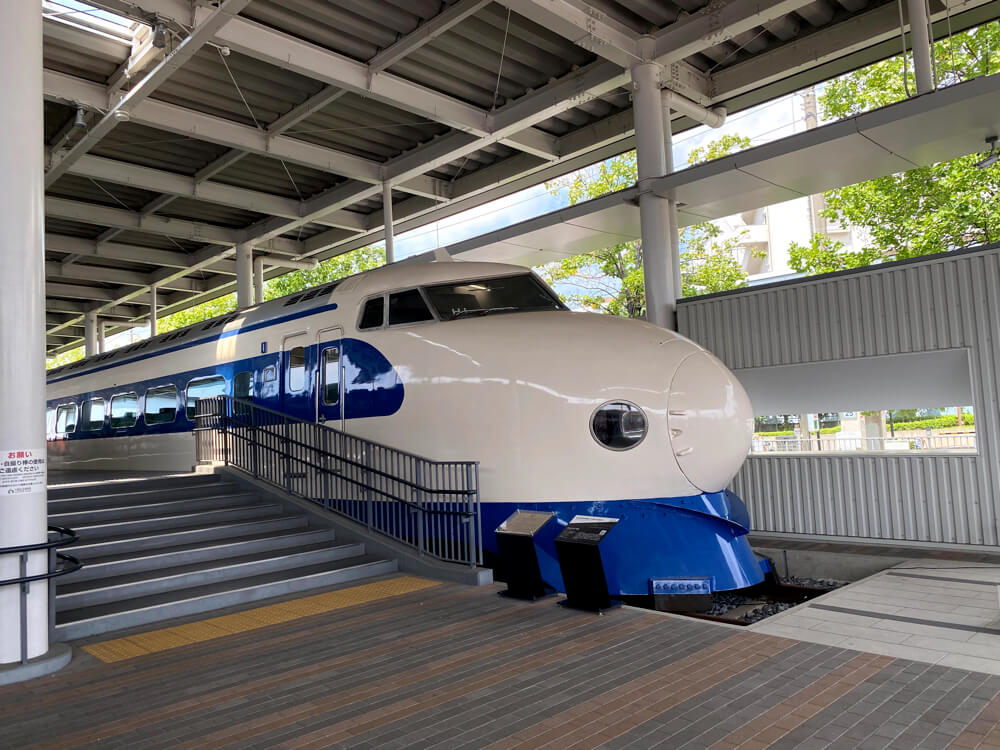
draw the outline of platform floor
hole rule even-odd
[[[791,639],[623,607],[599,616],[559,607],[553,598],[529,604],[497,596],[498,588],[439,584],[360,603],[266,624],[185,644],[176,640],[159,650],[106,663],[78,649],[74,664],[58,675],[0,689],[0,747],[105,748],[448,748],[805,748],[1000,748],[1000,677]],[[164,640],[154,632],[145,642]],[[294,610],[299,599],[283,603]]]
[[[752,626],[754,631],[837,646],[1000,675],[1000,566],[963,560],[910,560]]]

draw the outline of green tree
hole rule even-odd
[[[975,154],[826,192],[826,217],[837,222],[866,230],[869,240],[861,250],[845,253],[824,237],[814,237],[809,246],[793,245],[790,249],[790,263],[795,270],[811,274],[867,265],[882,260],[908,258],[976,244],[1000,240],[1000,165],[981,170],[974,165],[983,156]],[[898,56],[845,75],[826,84],[819,99],[825,118],[839,119],[902,100],[915,89],[912,64],[905,62],[908,76],[904,78],[904,57]],[[993,22],[936,43],[934,58],[940,84],[950,84],[1000,70],[1000,24]]]
[[[293,271],[274,278],[265,283],[265,300],[270,300],[380,266],[384,264],[384,249],[367,246],[322,262],[314,269]],[[235,294],[230,294],[189,308],[159,319],[158,332],[162,333],[180,328],[235,311],[237,307]]]
[[[646,316],[641,241],[633,241],[615,245],[595,252],[575,256],[545,266],[540,270],[549,283],[565,282],[575,290],[562,296],[571,305],[625,317],[640,318]],[[687,296],[737,288],[746,285],[746,274],[736,255],[740,237],[722,238],[722,230],[709,221],[682,229],[680,235],[683,251],[680,258],[682,293]],[[637,176],[635,152],[628,152],[579,173],[570,179],[546,184],[552,193],[566,189],[571,205],[632,186]],[[737,135],[727,135],[690,151],[689,164],[710,160],[749,147],[750,139]]]

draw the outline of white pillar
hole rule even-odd
[[[98,342],[98,322],[96,312],[89,312],[84,315],[85,333],[85,356],[90,357],[99,353]]]
[[[682,297],[682,282],[680,262],[680,248],[679,227],[677,213],[677,201],[667,198],[668,228],[667,232],[669,252],[671,264],[671,278],[675,300]],[[661,107],[663,120],[664,140],[664,175],[671,174],[674,170],[671,113],[671,104],[674,98],[667,96],[661,96]]]
[[[394,246],[393,223],[392,194],[390,183],[383,181],[383,214],[386,264],[394,263]]]
[[[158,287],[154,285],[150,287],[150,312],[149,321],[150,337],[155,337],[157,334],[158,298]]]
[[[680,260],[675,260],[677,249],[670,235],[669,202],[649,191],[649,181],[664,175],[666,167],[664,148],[664,124],[659,86],[659,66],[654,63],[640,63],[632,67],[634,117],[635,125],[639,198],[647,320],[655,324],[672,330],[676,328],[675,309],[679,279],[676,269]]]
[[[935,86],[933,79],[930,36],[926,0],[907,0],[912,52],[918,94],[927,93],[934,90]]]
[[[254,296],[255,304],[260,304],[264,302],[264,256],[261,255],[254,258],[253,266],[254,288]]]
[[[0,217],[0,385],[0,465],[17,473],[0,473],[0,548],[44,543],[47,538],[46,440],[45,341],[43,228],[43,161],[42,16],[37,2],[9,2],[3,4],[3,21],[0,25],[0,86],[4,99],[4,114],[0,122],[0,181],[3,185]],[[0,666],[20,662],[25,645],[27,658],[39,657],[49,651],[48,587],[46,581],[32,582],[22,610],[20,586],[0,586]],[[20,578],[20,554],[0,554],[0,580]],[[48,552],[35,550],[27,555],[27,575],[44,574],[48,567]],[[43,461],[35,474],[24,461]],[[26,634],[22,637],[21,614],[26,612]]]
[[[236,260],[237,282],[237,305],[239,309],[247,308],[253,305],[253,269],[252,246],[248,243],[242,243],[236,246],[237,254]]]
[[[98,319],[97,324],[98,352],[103,353],[107,351],[106,334],[105,328],[107,323],[105,320]]]

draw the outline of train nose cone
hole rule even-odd
[[[739,381],[717,358],[706,352],[697,352],[684,359],[676,371],[670,386],[668,405],[668,419],[671,447],[681,470],[691,483],[704,492],[715,492],[724,489],[743,463],[751,445],[753,426],[753,414],[749,398]]]

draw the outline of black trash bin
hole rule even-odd
[[[539,563],[537,545],[539,538],[545,534],[545,528],[556,515],[550,512],[526,511],[517,510],[495,530],[497,540],[501,572],[507,585],[506,595],[518,598],[534,600],[555,592],[552,588],[546,585]]]
[[[618,519],[577,515],[555,539],[555,546],[565,589],[567,606],[592,611],[599,611],[610,608],[613,604],[609,591],[604,561],[600,546],[618,523]]]

